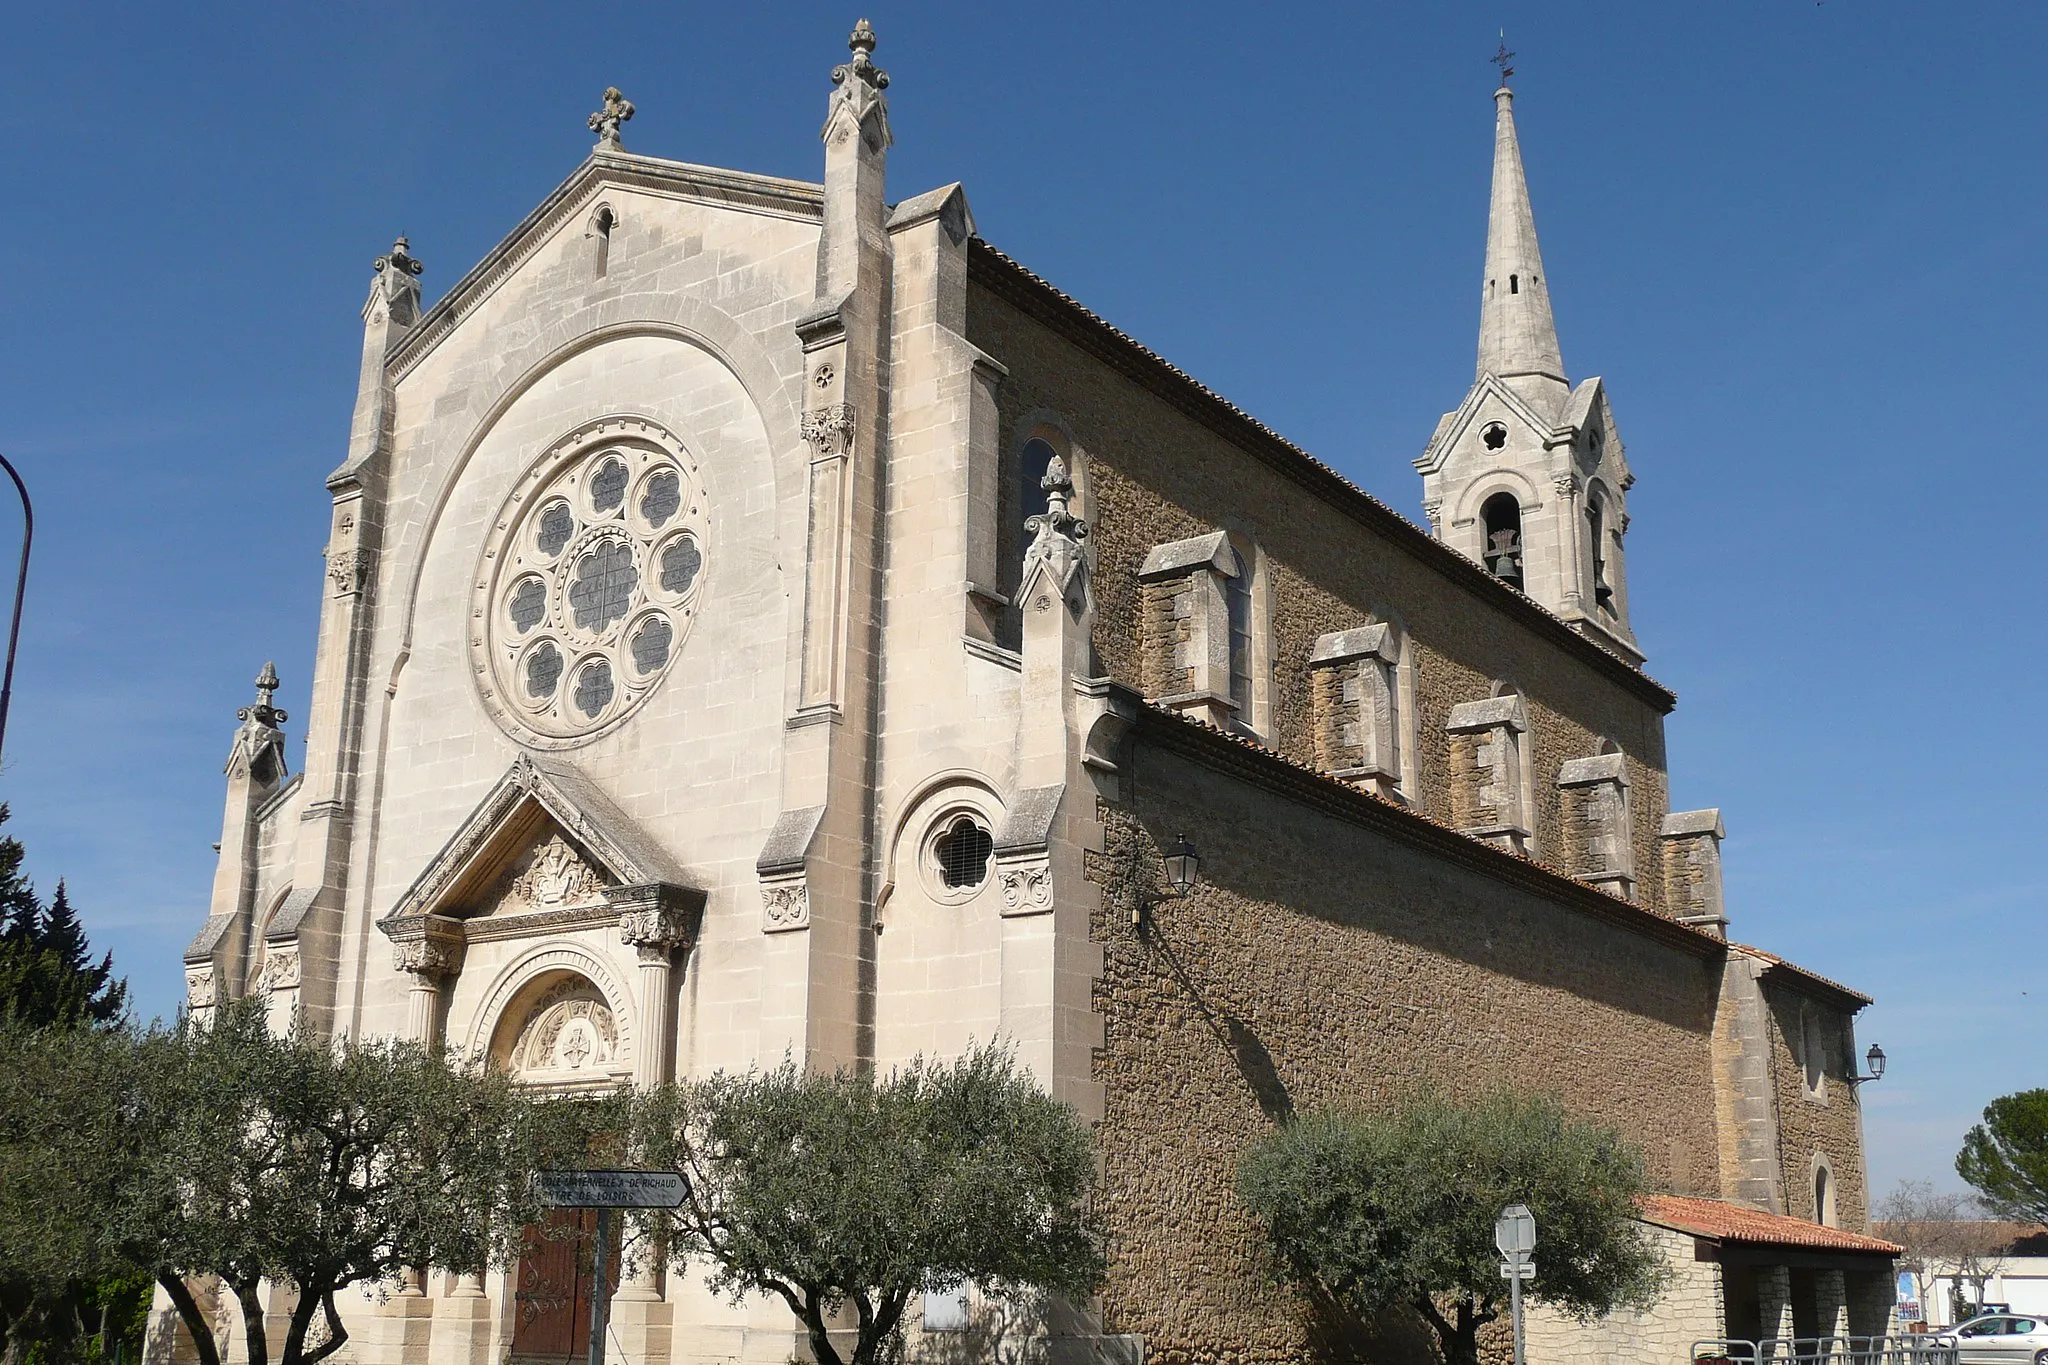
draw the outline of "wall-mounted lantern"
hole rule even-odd
[[[1133,928],[1142,931],[1148,921],[1151,907],[1168,900],[1183,898],[1199,883],[1200,857],[1193,845],[1181,833],[1173,845],[1166,850],[1162,858],[1167,890],[1165,894],[1142,893],[1132,911],[1131,920]]]

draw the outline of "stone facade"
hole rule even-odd
[[[1543,1089],[1638,1141],[1660,1188],[1802,1215],[1860,1224],[1866,1207],[1849,1021],[1863,997],[1724,939],[1717,812],[1669,813],[1662,717],[1675,705],[1629,636],[1619,545],[1626,472],[1599,381],[1566,387],[1542,310],[1488,303],[1479,383],[1424,460],[1435,535],[1403,519],[985,243],[958,185],[888,202],[886,81],[863,23],[827,95],[821,184],[668,162],[622,145],[631,102],[608,91],[591,157],[431,308],[407,241],[374,263],[354,424],[327,488],[333,504],[304,773],[290,775],[269,672],[234,738],[212,914],[185,956],[193,1010],[260,992],[279,1025],[440,1041],[558,1092],[651,1084],[795,1056],[809,1066],[888,1066],[1003,1036],[1048,1090],[1100,1126],[1112,1271],[1100,1301],[1060,1316],[1069,1346],[1119,1360],[1298,1360],[1333,1348],[1332,1328],[1268,1287],[1231,1178],[1243,1144],[1303,1105],[1387,1102],[1417,1085]],[[507,1271],[350,1303],[355,1361],[466,1364],[542,1352]],[[800,1342],[781,1307],[724,1304],[686,1274],[642,1274],[618,1290],[612,1326],[627,1360],[783,1363]],[[1469,535],[1467,502],[1531,472],[1513,578]],[[1494,235],[1514,226],[1514,292],[1535,250],[1504,100]],[[1186,898],[1161,898],[1159,850],[1184,833],[1202,850],[1203,882]],[[1365,1354],[1414,1359],[1413,1324],[1386,1322]],[[1706,1311],[1690,1300],[1626,1330],[1668,1336]],[[1591,499],[1608,499],[1602,541],[1573,539]]]

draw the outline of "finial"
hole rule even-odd
[[[620,134],[620,126],[634,117],[635,106],[625,98],[617,87],[608,87],[604,93],[604,107],[600,111],[592,113],[587,120],[588,127],[599,134],[598,150],[622,151],[623,146]]]
[[[401,235],[395,239],[394,246],[388,254],[377,258],[373,264],[373,269],[380,274],[389,268],[403,274],[417,276],[423,273],[424,265],[409,254],[409,242],[407,236]]]
[[[255,725],[274,728],[288,719],[287,713],[272,704],[274,694],[280,683],[274,664],[268,660],[255,682],[258,695],[255,705],[238,709],[237,718]]]
[[[1517,54],[1506,47],[1504,28],[1500,30],[1500,47],[1491,61],[1500,69],[1500,88],[1508,88],[1509,79],[1516,73],[1512,63]]]
[[[860,18],[847,41],[852,56],[850,61],[834,68],[831,78],[835,86],[844,84],[849,78],[857,78],[874,91],[886,89],[890,81],[887,73],[873,63],[872,54],[877,44],[877,37],[868,19]]]

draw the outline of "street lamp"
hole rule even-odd
[[[4,675],[0,675],[0,750],[4,750],[4,736],[11,696],[15,660],[33,532],[33,517],[32,506],[25,485],[12,463],[0,454],[0,466],[12,481],[21,499],[24,513],[24,530],[5,658]]]
[[[1162,857],[1168,894],[1141,893],[1131,912],[1132,928],[1142,931],[1146,924],[1151,907],[1167,900],[1183,898],[1199,883],[1200,854],[1182,833]]]
[[[1880,1046],[1874,1044],[1868,1049],[1865,1060],[1871,1074],[1850,1077],[1851,1084],[1857,1084],[1880,1080],[1885,1072],[1887,1060],[1886,1055]]]

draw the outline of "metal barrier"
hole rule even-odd
[[[1694,1341],[1690,1355],[1694,1365],[1958,1365],[1958,1341],[1953,1335],[1911,1334],[1874,1337],[1780,1338],[1754,1341],[1725,1339]]]

